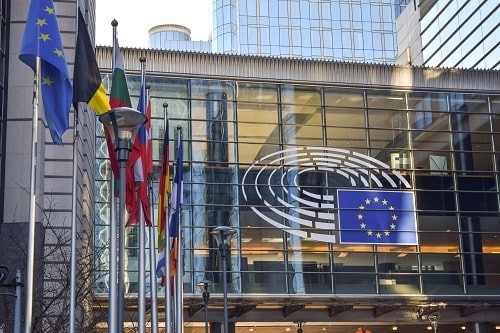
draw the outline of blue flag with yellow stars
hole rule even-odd
[[[52,0],[32,0],[28,13],[24,35],[20,51],[19,59],[30,67],[36,72],[36,66],[37,56],[40,60],[41,92],[46,120],[54,143],[58,144],[62,144],[62,136],[69,125],[69,111],[72,100],[72,89],[56,16]]]
[[[408,191],[366,190],[354,190],[346,189],[337,191],[339,228],[340,243],[377,244],[388,244],[411,245],[417,244],[416,220],[414,192]]]

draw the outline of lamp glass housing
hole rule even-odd
[[[112,134],[112,139],[116,149],[117,138],[114,136],[118,135],[118,139],[127,141],[133,143],[138,130],[147,120],[146,115],[134,109],[127,107],[120,107],[112,109],[106,113],[99,116],[99,120]]]
[[[232,241],[231,240],[236,233],[236,231],[234,228],[226,226],[220,226],[209,232],[213,235],[216,240],[218,246],[221,246],[221,244],[228,244]]]
[[[206,292],[213,284],[213,282],[209,280],[202,280],[196,285],[198,286],[200,291],[202,292]]]

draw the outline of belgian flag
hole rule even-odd
[[[73,104],[76,111],[78,108],[78,102],[86,102],[94,112],[98,115],[104,114],[110,110],[110,107],[106,92],[102,84],[101,76],[96,59],[94,49],[81,11],[79,9],[78,14],[78,28],[73,79]]]

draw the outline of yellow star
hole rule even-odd
[[[361,223],[360,226],[361,229],[365,229],[366,228],[366,224],[365,223]]]
[[[376,234],[376,238],[381,238],[382,236],[383,235],[379,232],[377,233]]]
[[[47,6],[46,6],[44,10],[46,12],[49,14],[53,15],[54,13],[54,8]]]
[[[45,77],[43,77],[42,80],[42,84],[51,87],[54,82],[53,82],[49,76]]]
[[[62,56],[63,58],[63,51],[58,49],[59,48],[55,48],[55,50],[53,51],[57,56],[61,58]]]
[[[45,42],[48,40],[52,40],[51,39],[49,34],[45,34],[41,33],[39,39],[40,39]]]
[[[386,236],[390,236],[390,232],[388,231],[384,231],[384,235]]]
[[[367,230],[367,235],[370,236],[374,235],[373,234],[373,231],[369,230],[368,232]]]
[[[40,26],[41,27],[45,25],[47,25],[46,19],[37,19],[36,25]]]

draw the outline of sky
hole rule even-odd
[[[100,0],[96,0],[96,44],[103,46],[112,46],[112,30],[111,21],[115,18],[118,22],[117,31],[120,47],[131,47],[144,48],[148,47],[148,33],[149,29],[155,26],[163,24],[179,24],[185,26],[191,30],[191,40],[207,40],[211,31],[212,21],[212,13],[211,6],[212,0]]]

